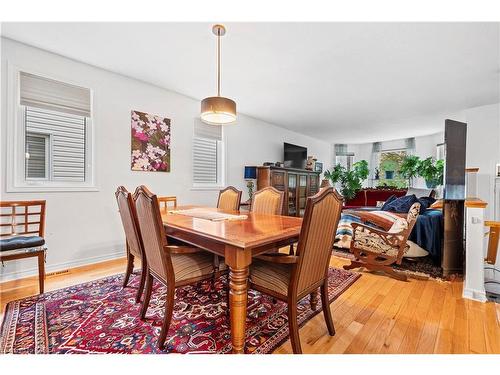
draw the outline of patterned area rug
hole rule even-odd
[[[164,303],[164,287],[156,282],[145,322],[139,319],[140,304],[135,303],[134,298],[139,279],[135,273],[129,287],[122,288],[123,275],[118,275],[11,302],[7,305],[1,329],[0,353],[213,353],[231,353],[229,318],[226,314],[227,278],[223,275],[214,285],[209,281],[204,281],[192,286],[177,288],[173,317],[167,340],[166,349],[162,352],[157,349],[156,343],[161,327]],[[271,297],[250,289],[248,300],[246,352],[264,354],[271,352],[288,339],[287,306],[282,302],[273,303]],[[360,277],[359,273],[331,268],[329,272],[329,297],[332,302]],[[315,312],[311,310],[308,296],[299,302],[298,315],[300,326],[321,311],[321,300]]]
[[[406,273],[408,277],[423,279],[433,278],[439,280],[444,279],[443,274],[443,269],[440,267],[435,265],[430,256],[425,257],[412,259],[403,258],[401,265],[393,265],[393,268],[398,271]],[[354,255],[347,249],[339,247],[333,247],[332,255],[351,260],[354,259]]]

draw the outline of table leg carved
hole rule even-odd
[[[247,249],[243,249],[227,245],[225,249],[225,260],[229,268],[229,292],[230,314],[231,330],[232,352],[236,354],[244,354],[246,331],[247,300],[249,267],[251,261],[251,251]]]

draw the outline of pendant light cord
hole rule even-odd
[[[221,33],[220,29],[218,29],[217,36],[217,96],[220,96],[220,31]]]

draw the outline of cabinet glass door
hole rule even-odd
[[[287,210],[287,214],[290,216],[297,216],[297,176],[296,174],[288,173],[288,183]]]
[[[307,175],[300,175],[299,178],[299,185],[297,195],[298,193],[298,204],[299,216],[303,216],[304,215],[307,198]]]

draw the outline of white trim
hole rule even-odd
[[[479,290],[467,288],[464,288],[463,293],[463,298],[474,300],[481,302],[485,302],[487,301],[486,294],[484,290]]]
[[[125,251],[123,250],[118,252],[81,259],[73,261],[64,262],[47,266],[46,267],[46,273],[58,272],[61,271],[81,266],[89,265],[102,262],[104,261],[122,258],[126,256]],[[38,269],[37,267],[31,268],[20,271],[5,273],[0,272],[0,283],[8,281],[15,280],[38,275]],[[36,261],[34,257],[33,259]]]
[[[24,137],[25,127],[19,123],[23,119],[22,110],[18,100],[19,96],[19,75],[21,71],[41,76],[45,78],[61,81],[70,84],[81,86],[81,84],[72,82],[65,78],[53,77],[44,73],[37,72],[32,69],[14,65],[7,60],[7,122],[6,131],[7,145],[6,149],[7,153],[6,158],[6,192],[61,192],[84,191],[98,191],[96,167],[96,149],[95,144],[97,129],[93,116],[93,103],[94,93],[90,88],[91,96],[91,101],[92,117],[88,118],[88,124],[86,124],[86,162],[85,182],[49,181],[40,181],[26,180],[24,170],[25,170],[24,153],[25,146]]]

